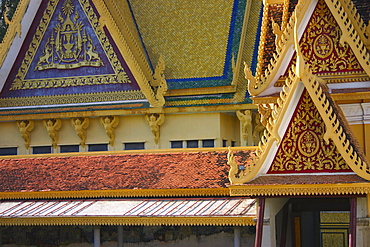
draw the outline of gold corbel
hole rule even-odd
[[[86,129],[88,128],[89,124],[89,119],[84,117],[85,118],[72,118],[71,121],[72,125],[74,128],[76,132],[76,133],[80,139],[81,140],[80,145],[83,147],[85,147],[86,135]]]
[[[155,143],[157,144],[159,143],[160,131],[160,126],[163,124],[164,120],[164,114],[162,113],[158,113],[160,114],[151,114],[144,116],[146,117],[146,121],[150,127],[152,132],[154,136]]]
[[[44,126],[47,131],[49,136],[52,140],[52,144],[53,148],[55,148],[57,147],[58,137],[58,130],[60,129],[61,125],[61,120],[59,119],[46,119],[48,120],[43,120]]]
[[[109,138],[109,145],[113,146],[114,145],[115,133],[115,129],[117,126],[119,122],[119,120],[118,116],[102,116],[104,117],[100,117],[100,121],[105,130],[106,133]]]
[[[21,135],[25,142],[25,145],[26,149],[29,149],[30,145],[30,132],[33,130],[34,126],[34,122],[31,120],[24,120],[20,121],[17,121],[17,126]]]

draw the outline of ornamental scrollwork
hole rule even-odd
[[[72,87],[90,85],[131,83],[130,79],[126,73],[109,39],[102,28],[100,28],[99,20],[88,0],[83,0],[75,1],[69,0],[65,1],[56,20],[52,19],[59,5],[59,0],[49,0],[40,22],[30,43],[28,49],[15,77],[11,86],[10,90],[22,90],[46,88]],[[105,67],[102,58],[104,54],[112,69],[112,72],[106,72],[99,74],[86,75],[86,73],[72,76],[66,75],[45,78],[36,74],[51,69],[65,70],[72,69],[78,69],[82,67]],[[85,15],[91,25],[89,29],[82,22],[82,15]],[[76,4],[80,4],[82,9],[80,14],[77,10]],[[98,43],[104,52],[98,53],[97,49]],[[38,55],[39,48],[42,54]],[[93,38],[91,37],[96,37],[95,43]],[[30,72],[33,76],[29,76]]]
[[[337,150],[334,144],[330,139],[329,144],[325,142],[324,137],[326,130],[325,124],[322,119],[319,112],[316,108],[307,91],[304,91],[303,95],[289,127],[285,135],[274,160],[268,173],[291,173],[324,172],[347,172],[351,171],[347,164],[341,155]]]
[[[80,17],[71,0],[68,0],[64,2],[62,10],[58,17],[58,22],[55,26],[54,29],[43,48],[43,54],[39,58],[35,70],[58,69],[71,69],[86,66],[99,67],[104,65],[98,53],[97,52],[90,35],[86,32],[86,28],[80,20]]]
[[[300,42],[302,51],[306,61],[310,63],[310,67],[313,73],[321,73],[340,72],[361,70],[361,66],[351,49],[349,45],[345,43],[342,45],[340,41],[342,34],[342,32],[334,17],[326,5],[324,1],[319,1],[307,29]]]

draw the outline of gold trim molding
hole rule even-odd
[[[157,226],[161,225],[172,226],[179,226],[183,225],[192,226],[206,226],[210,225],[215,226],[223,226],[227,225],[232,226],[246,226],[255,225],[254,216],[240,217],[242,216],[234,217],[209,217],[205,216],[203,217],[59,217],[38,217],[30,218],[0,218],[0,226],[40,226],[63,225],[115,225],[138,226]]]
[[[7,98],[0,98],[0,107],[30,106],[45,105],[69,104],[76,103],[99,102],[115,101],[130,100],[146,99],[141,91],[137,90],[132,90],[130,91],[121,91],[101,93],[74,94],[64,95],[43,96],[31,97]]]
[[[362,195],[370,193],[370,183],[358,183],[354,184],[346,183],[342,183],[340,184],[300,184],[278,185],[256,185],[250,184],[229,186],[231,196],[292,196],[329,195]]]
[[[67,198],[99,198],[110,197],[114,198],[123,197],[178,197],[201,196],[229,196],[229,188],[201,188],[199,189],[132,189],[110,190],[97,190],[75,191],[51,191],[29,192],[0,192],[0,199],[6,200],[13,199],[45,199],[60,198],[58,199]]]

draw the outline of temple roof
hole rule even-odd
[[[369,5],[368,1],[333,1],[319,0],[317,1],[277,1],[265,4],[262,24],[261,41],[259,48],[259,58],[255,77],[249,87],[250,95],[257,96],[254,100],[262,102],[264,96],[275,98],[274,93],[280,92],[285,80],[288,76],[290,66],[295,64],[296,54],[292,48],[294,43],[293,37],[295,23],[297,23],[299,41],[305,60],[311,69],[312,73],[324,79],[330,88],[368,88],[370,69],[369,64],[370,56],[368,50],[370,46],[368,35]],[[324,22],[327,29],[322,28]]]
[[[0,179],[0,197],[20,198],[37,196],[37,192],[42,193],[41,197],[48,197],[48,192],[56,197],[81,196],[85,192],[94,197],[93,191],[97,191],[97,195],[101,193],[106,196],[131,196],[157,196],[182,194],[181,189],[186,190],[183,195],[206,195],[214,193],[218,195],[227,195],[227,191],[221,191],[228,186],[227,174],[228,170],[226,151],[210,151],[188,152],[181,151],[166,153],[140,153],[105,155],[88,154],[84,156],[56,157],[13,158],[0,160],[0,170],[2,175]],[[237,156],[239,161],[245,163],[249,163],[254,153],[250,150],[243,151],[239,149]],[[64,196],[53,194],[53,192],[65,192]],[[67,193],[72,191],[76,193]]]
[[[234,0],[200,1],[195,2],[161,1],[142,2],[133,0],[117,1],[95,0],[91,1],[75,0],[62,1],[34,0],[24,0],[19,3],[11,24],[1,46],[1,80],[0,107],[38,106],[45,105],[56,107],[72,104],[76,107],[99,103],[98,110],[102,109],[110,102],[118,104],[120,109],[225,104],[250,103],[242,67],[243,60],[255,68],[261,11],[261,1]],[[23,28],[20,33],[14,27],[18,24]]]

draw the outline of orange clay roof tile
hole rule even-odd
[[[227,151],[213,152],[190,152],[146,154],[132,154],[64,157],[50,157],[15,159],[6,159],[0,160],[0,192],[43,191],[63,191],[96,190],[135,189],[168,189],[187,188],[191,189],[202,188],[225,188],[228,183]],[[234,154],[240,162],[250,162],[253,151],[239,151]]]

